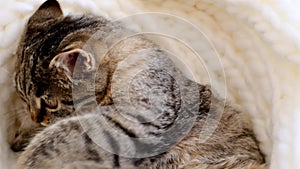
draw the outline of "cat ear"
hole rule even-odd
[[[69,51],[61,53],[55,56],[51,61],[49,65],[50,69],[54,67],[54,66],[66,74],[69,79],[73,78],[74,73],[81,73],[93,71],[95,68],[95,61],[93,55],[81,49],[74,49]]]
[[[41,23],[49,20],[50,19],[54,19],[63,16],[63,13],[59,4],[56,0],[48,0],[42,4],[34,14],[30,17],[29,22],[30,23]]]

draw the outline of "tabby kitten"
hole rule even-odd
[[[40,169],[85,168],[95,169],[106,168],[142,169],[167,168],[205,169],[242,168],[253,169],[264,168],[264,161],[259,149],[252,130],[243,118],[243,114],[214,96],[208,87],[196,83],[184,77],[170,59],[171,55],[161,49],[152,42],[140,35],[131,36],[133,32],[125,28],[119,23],[111,22],[103,17],[85,16],[70,16],[64,17],[58,2],[54,0],[48,0],[30,17],[27,27],[17,51],[17,60],[15,72],[15,81],[18,93],[27,105],[32,120],[46,127],[32,138],[29,144],[21,154],[17,165],[17,169]],[[206,123],[208,119],[219,122],[207,140],[203,139],[205,131],[214,126],[213,123]]]

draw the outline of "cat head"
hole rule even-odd
[[[101,17],[77,16],[64,16],[59,3],[55,0],[48,0],[40,6],[37,10],[29,19],[24,33],[17,51],[17,63],[15,69],[15,83],[17,91],[20,96],[27,104],[32,120],[39,123],[46,124],[53,118],[68,115],[74,111],[72,92],[72,87],[74,79],[74,73],[81,74],[87,74],[95,70],[95,60],[92,54],[82,49],[84,44],[97,29],[101,25],[105,25],[108,21]],[[79,66],[74,70],[75,64]]]

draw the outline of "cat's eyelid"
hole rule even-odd
[[[49,100],[50,97],[48,95],[44,95],[39,98],[43,99],[47,106],[46,105],[45,109],[50,112],[54,112],[60,109],[61,107],[61,102],[59,100],[55,100],[56,103],[55,106],[48,104],[53,101]],[[54,107],[56,108],[53,108]]]
[[[45,107],[45,109],[49,112],[55,112],[59,110],[60,110],[61,106],[60,102],[58,100],[56,108]]]

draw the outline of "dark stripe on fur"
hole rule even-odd
[[[87,95],[79,99],[73,101],[74,104],[78,104],[85,100],[89,99],[90,98],[95,97],[95,95]]]
[[[113,124],[114,124],[114,126],[120,129],[127,135],[130,137],[135,138],[137,138],[136,134],[131,131],[125,127],[120,123],[116,121],[110,117],[106,115],[103,116],[107,119],[107,120]]]
[[[98,151],[91,146],[94,144],[92,140],[88,135],[89,134],[85,133],[83,135],[84,141],[86,148],[86,152],[87,150],[88,158],[86,159],[91,160],[97,162],[101,162],[102,160],[99,154],[98,155]]]
[[[116,154],[114,154],[114,158],[113,162],[114,168],[119,167],[120,167],[119,156]]]

